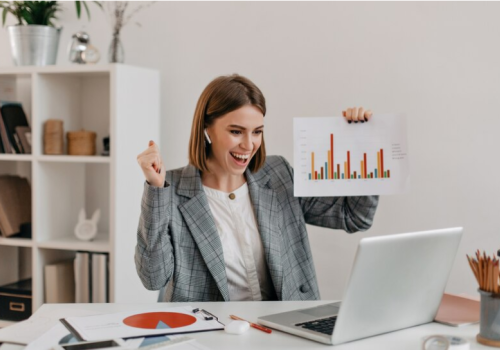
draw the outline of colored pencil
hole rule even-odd
[[[469,265],[479,285],[479,288],[483,291],[498,294],[500,293],[500,287],[499,283],[500,273],[500,261],[496,255],[491,256],[487,256],[485,251],[482,255],[478,249],[475,255],[475,258],[470,256],[466,255]]]

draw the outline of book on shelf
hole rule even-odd
[[[0,234],[5,237],[10,237],[20,233],[21,231],[21,226],[31,222],[31,188],[27,179],[18,176],[10,175],[2,175],[0,178]]]
[[[104,303],[108,302],[108,254],[104,253],[92,253],[92,271],[91,275],[92,277],[92,281],[91,285],[92,295],[91,299],[93,303]]]
[[[4,140],[3,132],[1,135],[3,144],[5,149],[6,143],[10,143],[10,145],[15,152],[19,154],[26,153],[23,148],[20,137],[16,132],[16,127],[29,127],[29,124],[21,103],[17,102],[2,101],[0,104],[0,116],[3,122],[7,140]],[[9,153],[6,149],[6,153]]]
[[[10,154],[15,153],[15,152],[12,147],[9,140],[3,119],[0,111],[0,149],[1,153],[5,153]]]
[[[46,265],[44,269],[45,275],[45,303],[75,303],[75,285],[74,264],[73,260],[69,260],[53,264]]]
[[[75,301],[78,303],[87,303],[91,302],[91,275],[90,277],[91,270],[90,266],[91,262],[89,252],[85,252],[77,251],[74,263],[75,289]]]
[[[106,253],[99,253],[82,251],[78,251],[74,263],[75,287],[75,301],[78,303],[105,303],[109,301],[109,259],[109,255]]]

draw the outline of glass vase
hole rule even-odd
[[[110,63],[124,63],[124,51],[123,46],[121,42],[119,34],[114,34],[109,48],[108,55],[108,59]]]

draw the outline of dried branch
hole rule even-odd
[[[108,16],[111,20],[113,35],[119,35],[123,27],[128,24],[132,17],[142,10],[147,8],[154,4],[154,1],[142,3],[139,5],[128,14],[127,15],[127,10],[130,10],[129,6],[130,2],[126,1],[116,1],[114,2],[106,2],[104,9]]]

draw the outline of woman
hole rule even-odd
[[[148,148],[136,158],[146,177],[135,257],[138,274],[148,290],[157,290],[167,286],[165,301],[307,300],[319,299],[319,291],[305,223],[353,232],[368,229],[371,225],[378,201],[378,196],[298,198],[293,196],[293,170],[284,158],[277,156],[266,157],[263,133],[263,122],[266,111],[265,99],[260,90],[249,80],[239,75],[218,77],[206,87],[199,99],[194,116],[189,147],[189,166],[166,172],[157,146],[151,140]],[[372,112],[354,108],[347,110],[344,116],[348,122],[368,121]]]

